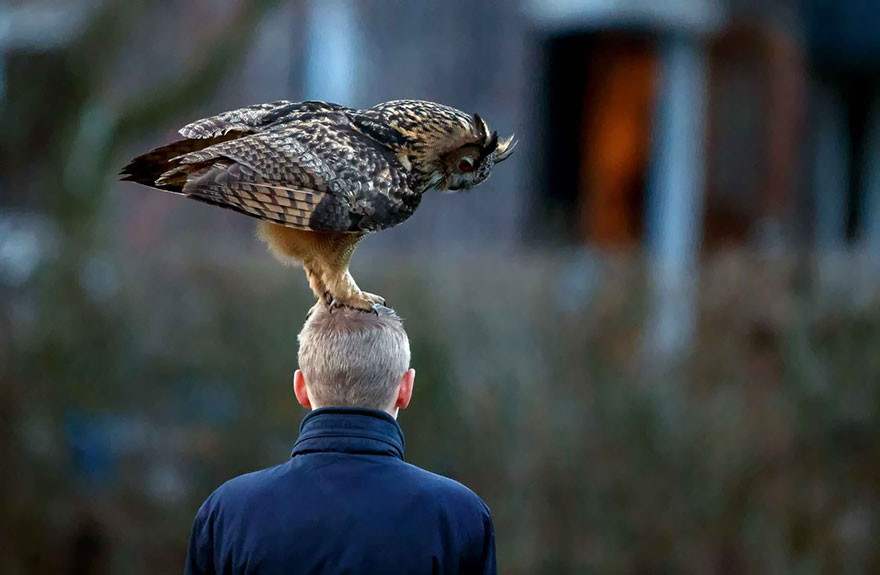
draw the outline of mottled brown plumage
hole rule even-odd
[[[334,306],[344,305],[367,310],[384,299],[359,290],[348,271],[348,262],[358,241],[367,233],[394,226],[411,216],[427,189],[459,190],[478,184],[489,176],[493,165],[509,157],[517,143],[510,137],[501,142],[478,115],[469,115],[448,106],[417,100],[396,100],[362,111],[326,102],[276,102],[251,106],[193,122],[180,130],[183,139],[133,159],[122,171],[123,179],[186,196],[261,219],[260,236],[281,260],[302,264],[314,293]]]

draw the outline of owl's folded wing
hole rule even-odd
[[[176,191],[194,199],[237,211],[258,218],[301,229],[358,232],[377,230],[397,224],[413,212],[419,197],[409,189],[409,175],[392,151],[330,117],[306,123],[285,124],[277,128],[217,143],[172,159],[169,170],[156,179],[154,187]]]
[[[251,133],[264,130],[279,122],[288,122],[311,115],[345,111],[345,107],[337,104],[320,101],[291,102],[286,100],[281,100],[273,102],[254,105],[229,111],[193,122],[180,129],[179,133],[186,138],[190,139],[213,138],[222,136],[232,132]]]

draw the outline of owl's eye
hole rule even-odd
[[[458,170],[461,172],[470,172],[474,170],[474,165],[472,160],[468,158],[462,158],[458,165]]]

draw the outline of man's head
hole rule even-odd
[[[376,314],[342,307],[330,312],[326,305],[319,303],[313,307],[299,337],[299,369],[295,375],[294,388],[298,401],[306,408],[315,409],[321,407],[361,407],[382,410],[396,416],[398,408],[405,408],[410,401],[415,372],[409,368],[410,356],[409,342],[400,319],[390,308],[379,307]]]

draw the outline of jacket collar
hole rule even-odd
[[[308,453],[325,452],[335,452],[394,456],[403,460],[404,450],[404,435],[396,420],[387,413],[373,409],[329,407],[315,410],[306,415],[300,426],[300,434],[290,457]]]

